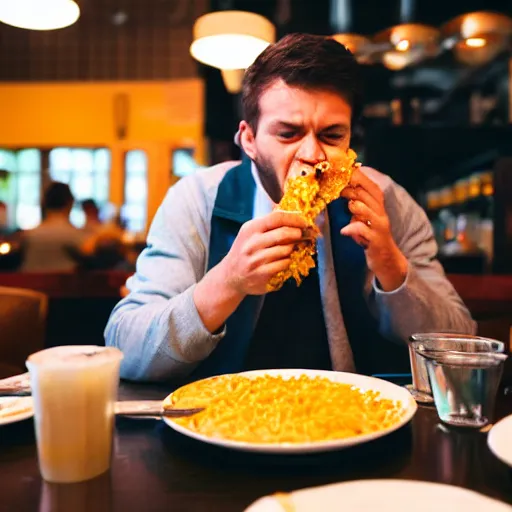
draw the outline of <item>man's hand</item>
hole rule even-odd
[[[296,243],[304,238],[303,232],[307,227],[307,223],[299,214],[281,211],[275,211],[264,217],[252,220],[243,225],[228,254],[221,263],[226,277],[226,283],[239,293],[243,295],[260,295],[267,292],[267,284],[275,274],[287,268],[290,264],[290,256]]]
[[[303,238],[303,231],[307,226],[307,222],[297,213],[274,211],[267,216],[249,221],[242,226],[229,252],[220,263],[210,270],[196,286],[194,293],[194,302],[205,327],[212,333],[218,331],[247,295],[259,295],[267,293],[267,284],[276,273],[287,268],[290,263],[290,256],[295,244]]]
[[[384,196],[380,187],[369,178],[360,170],[356,170],[353,175],[349,186],[345,188],[341,195],[349,200],[349,208],[353,216],[350,224],[341,230],[341,234],[352,237],[356,242],[364,247],[368,266],[375,275],[383,291],[392,291],[398,288],[405,280],[407,274],[408,262],[394,241],[391,232],[389,219],[384,206]]]

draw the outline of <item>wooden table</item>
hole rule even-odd
[[[382,478],[414,479],[446,483],[471,488],[504,501],[512,502],[512,471],[493,456],[486,444],[487,434],[473,431],[448,430],[440,425],[434,408],[420,406],[411,424],[384,438],[362,446],[321,455],[279,457],[233,452],[196,442],[177,434],[160,421],[117,418],[112,471],[91,481],[79,484],[58,485],[44,483],[39,475],[32,419],[0,428],[0,510],[13,511],[63,512],[102,511],[135,511],[240,512],[253,501],[264,494],[355,479]],[[162,399],[169,392],[169,388],[123,383],[120,390],[120,399]],[[497,418],[512,413],[512,396],[500,393]]]

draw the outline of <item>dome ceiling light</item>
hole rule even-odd
[[[72,0],[0,0],[0,22],[23,29],[40,30],[51,30],[63,28],[73,24],[77,21],[80,15],[80,9],[77,3]]]
[[[417,63],[426,58],[433,57],[439,53],[440,31],[434,27],[427,25],[415,23],[404,23],[387,29],[379,33],[374,37],[373,42],[377,45],[387,50],[382,52],[381,58],[384,65],[390,69],[396,70],[401,69],[409,65]]]
[[[332,36],[332,38],[347,48],[356,58],[361,64],[368,64],[372,63],[372,59],[371,55],[372,51],[372,44],[370,39],[362,35],[350,33],[340,33]]]
[[[457,60],[468,65],[481,65],[491,61],[508,46],[512,32],[512,19],[506,15],[492,12],[481,11],[461,15],[448,22],[442,29],[444,48],[453,50]]]
[[[251,65],[258,56],[267,46],[275,41],[275,26],[263,16],[250,12],[229,10],[209,13],[197,19],[193,29],[193,41],[190,47],[190,52],[193,58],[204,64],[220,69],[227,89],[234,93],[239,92],[244,70]]]
[[[259,54],[270,44],[275,41],[275,29],[272,23],[262,16],[254,13],[239,11],[220,11],[207,14],[197,19],[193,30],[194,40],[190,48],[190,53],[195,59],[204,64],[221,69],[245,69],[251,65]]]

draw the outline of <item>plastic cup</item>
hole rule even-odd
[[[107,471],[110,467],[115,402],[117,398],[119,379],[119,368],[123,355],[121,351],[112,347],[88,346],[61,346],[40,351],[30,355],[25,365],[29,368],[35,411],[35,423],[39,465],[42,476],[47,482],[62,483],[80,482],[91,479]]]

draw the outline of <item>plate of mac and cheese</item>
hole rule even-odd
[[[164,417],[164,421],[173,429],[187,436],[208,443],[238,450],[273,453],[307,453],[334,450],[370,441],[393,432],[410,421],[417,409],[416,403],[407,390],[389,382],[359,374],[317,370],[285,369],[281,370],[262,370],[217,376],[188,384],[171,393],[163,402],[163,408],[205,408],[192,416],[178,418]]]

